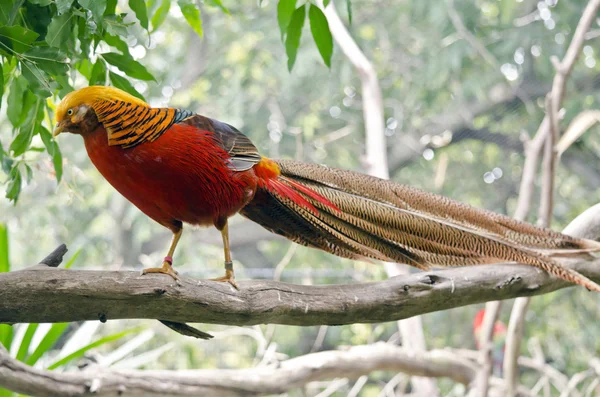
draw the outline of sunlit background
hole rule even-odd
[[[544,95],[549,91],[554,73],[550,56],[562,58],[586,1],[515,1],[353,0],[351,33],[376,68],[383,91],[390,173],[394,180],[511,216],[515,209],[524,157],[524,142],[534,135],[544,115]],[[324,65],[306,27],[294,71],[288,72],[273,0],[226,1],[231,16],[214,7],[201,7],[204,31],[202,40],[186,24],[178,8],[172,7],[162,27],[150,35],[141,30],[126,39],[134,56],[157,76],[157,82],[133,82],[152,105],[181,107],[230,123],[248,135],[264,155],[277,158],[294,158],[349,169],[363,170],[364,133],[359,76],[337,46],[334,50],[331,70]],[[48,154],[28,152],[27,158],[35,174],[23,189],[17,206],[0,199],[0,220],[9,226],[11,268],[18,269],[36,263],[60,243],[67,243],[71,254],[78,253],[73,269],[139,269],[159,264],[169,243],[170,232],[154,223],[114,191],[91,165],[79,136],[61,135],[59,142],[64,158],[64,177],[57,187]],[[241,368],[325,349],[391,339],[398,329],[396,323],[326,327],[262,326],[243,328],[198,324],[199,328],[217,336],[210,342],[187,339],[152,321],[127,321],[70,325],[73,329],[87,327],[77,335],[82,340],[143,325],[145,330],[132,336],[123,358],[110,355],[124,340],[89,353],[88,359],[102,362],[121,361],[121,367],[186,369],[191,368]],[[277,278],[294,283],[329,284],[385,279],[384,266],[346,260],[287,242],[236,216],[230,225],[237,279]],[[599,297],[579,288],[570,288],[535,298],[528,311],[523,352],[538,341],[551,365],[570,375],[588,368],[588,362],[600,349]],[[562,156],[558,172],[553,228],[559,230],[580,213],[600,200],[600,128],[594,127]],[[588,35],[583,53],[572,74],[561,114],[563,129],[582,110],[599,108],[600,84],[598,59],[600,27],[597,19]],[[206,278],[222,275],[221,236],[215,231],[186,229],[174,259],[176,268],[185,275]],[[471,322],[480,305],[423,315],[428,348],[456,347],[475,348]],[[375,373],[363,389],[364,396],[376,396],[394,373]],[[0,138],[6,147],[11,135],[4,103],[0,115]],[[462,395],[463,387],[442,379],[438,383],[448,395]],[[73,73],[73,86],[80,87],[86,80]],[[347,24],[347,13],[343,1],[337,8]],[[500,318],[507,323],[510,305],[505,305]],[[538,196],[529,221],[535,222]],[[36,136],[33,145],[43,146]],[[306,392],[313,395],[318,385]]]

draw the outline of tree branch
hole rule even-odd
[[[197,370],[184,371],[152,370],[145,371],[133,370],[112,370],[92,365],[81,372],[60,373],[30,367],[14,359],[0,346],[0,385],[21,393],[49,396],[112,396],[116,395],[137,396],[175,396],[188,395],[209,397],[214,396],[245,396],[283,393],[291,389],[300,387],[311,381],[337,378],[354,378],[378,370],[387,370],[428,377],[447,377],[459,383],[469,384],[475,376],[475,366],[467,359],[450,352],[442,350],[418,353],[384,343],[353,347],[345,351],[329,351],[314,353],[284,361],[275,366],[241,369]]]
[[[47,322],[142,318],[182,322],[196,322],[235,325],[247,325],[273,323],[295,325],[331,325],[393,321],[425,313],[494,300],[542,294],[572,285],[533,267],[515,264],[497,264],[418,273],[377,282],[345,285],[311,286],[296,285],[272,281],[239,281],[240,291],[235,291],[226,284],[183,277],[179,284],[162,275],[143,275],[129,271],[96,271],[43,268],[28,269],[0,274],[0,323]],[[600,259],[565,264],[596,281],[600,281]]]

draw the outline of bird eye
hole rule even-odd
[[[68,115],[70,116],[73,115],[73,109],[68,109],[67,114]]]

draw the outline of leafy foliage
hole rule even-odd
[[[322,58],[327,67],[331,67],[331,58],[333,50],[333,40],[326,17],[318,6],[309,2],[296,7],[297,0],[279,0],[277,8],[277,18],[282,40],[284,41],[286,52],[288,59],[288,71],[292,70],[296,60],[296,57],[300,42],[305,19],[309,18],[312,36]],[[347,1],[349,13],[350,11],[350,0]],[[330,2],[326,1],[323,3],[325,7]]]
[[[171,2],[163,1],[155,8],[152,0],[148,6],[145,0],[131,0],[127,3],[134,14],[139,25],[131,21],[127,12],[120,12],[116,0],[58,0],[54,1],[36,0],[1,0],[0,5],[0,100],[7,90],[7,116],[12,126],[13,134],[7,150],[0,143],[0,161],[4,173],[8,176],[6,194],[9,200],[17,201],[23,185],[31,180],[33,173],[29,164],[30,154],[45,150],[51,157],[57,181],[61,181],[63,161],[60,149],[51,136],[53,110],[51,97],[55,95],[61,96],[74,89],[72,84],[74,76],[83,76],[89,84],[111,84],[143,98],[125,76],[144,81],[155,81],[151,72],[134,59],[124,38],[142,28],[148,31],[151,23],[154,31],[165,20]],[[181,0],[179,4],[182,12],[192,28],[201,36],[202,32],[199,10],[193,2]],[[39,134],[44,148],[31,146],[33,138]],[[226,9],[219,1],[213,1],[214,5]],[[149,18],[148,8],[155,13]]]

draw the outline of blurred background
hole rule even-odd
[[[390,179],[511,216],[515,210],[524,159],[524,142],[534,135],[544,116],[544,95],[549,91],[555,71],[549,58],[562,58],[587,1],[527,0],[352,0],[352,23],[344,2],[337,2],[339,12],[354,39],[375,67],[383,93]],[[231,15],[215,7],[201,6],[204,35],[202,39],[186,25],[179,9],[172,6],[161,28],[150,35],[141,28],[125,38],[132,55],[158,78],[156,82],[131,81],[152,105],[186,108],[233,125],[248,135],[264,155],[277,158],[294,158],[348,169],[365,170],[365,138],[359,74],[336,45],[330,70],[323,63],[306,25],[294,70],[288,72],[273,0],[223,1]],[[0,199],[0,223],[6,224],[12,270],[35,264],[62,242],[74,254],[72,269],[139,269],[159,264],[168,245],[171,233],[151,221],[116,192],[91,165],[79,136],[63,135],[58,142],[63,154],[64,175],[57,187],[51,160],[46,153],[27,152],[27,160],[35,176],[24,185],[17,205]],[[186,339],[151,320],[68,325],[60,349],[79,327],[89,327],[78,336],[85,341],[139,327],[144,328],[87,353],[80,360],[103,361],[120,345],[131,343],[121,359],[123,367],[162,369],[242,368],[337,347],[397,339],[397,323],[362,324],[334,327],[257,326],[245,328],[198,324],[199,328],[217,336],[208,342]],[[237,216],[230,226],[237,279],[262,278],[307,284],[350,283],[386,279],[385,266],[341,259],[282,240]],[[568,376],[584,370],[600,348],[599,296],[579,288],[570,288],[534,298],[527,313],[523,354],[540,347],[547,362]],[[595,126],[563,154],[557,173],[553,228],[559,230],[582,211],[600,201],[600,127]],[[600,98],[599,57],[600,20],[595,20],[567,87],[561,125],[566,126],[582,110],[597,109]],[[177,271],[192,277],[211,278],[222,274],[222,247],[218,231],[187,228],[174,257]],[[475,348],[472,324],[481,304],[422,316],[427,348]],[[359,395],[378,396],[394,373],[378,372],[371,375]],[[437,382],[444,395],[463,396],[464,387],[442,378]],[[11,135],[4,104],[0,116],[0,140],[7,143]],[[316,395],[327,385],[313,384],[289,396]],[[520,381],[531,387],[539,377],[524,371]],[[331,395],[347,395],[353,382],[341,386]],[[78,88],[88,82],[73,72],[73,86]],[[505,304],[499,318],[507,323],[511,305]],[[537,195],[528,221],[536,222]],[[45,365],[57,356],[50,351]],[[43,145],[37,135],[31,145]]]

